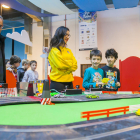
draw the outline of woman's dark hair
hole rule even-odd
[[[34,63],[38,64],[37,63],[37,61],[33,60],[31,62],[30,60],[30,65],[32,65]]]
[[[12,57],[11,55],[10,61],[10,65],[13,65],[15,63],[20,63],[21,61],[21,60],[18,56],[14,55]]]
[[[117,59],[118,58],[118,54],[115,49],[108,49],[105,54],[105,56],[106,58],[110,56],[116,57],[114,58]]]
[[[59,46],[63,45],[61,46],[65,46],[64,37],[65,36],[67,31],[69,31],[69,29],[67,27],[61,26],[58,28],[57,29],[54,36],[53,37],[50,42],[50,44],[49,53],[51,51],[52,47],[55,47],[59,49],[60,51]]]
[[[10,61],[9,59],[5,59],[5,66],[9,60]]]
[[[90,58],[91,60],[92,56],[100,56],[102,59],[102,54],[100,50],[96,49],[92,49],[94,50],[90,51]]]

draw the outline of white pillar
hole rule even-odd
[[[32,44],[33,42],[32,51],[32,57],[29,57],[33,60],[36,60],[37,62],[37,67],[36,71],[38,72],[39,76],[39,80],[43,80],[43,67],[45,67],[43,63],[43,59],[39,56],[42,54],[43,46],[43,26],[37,26],[37,22],[36,24],[34,20],[33,22],[32,29]]]

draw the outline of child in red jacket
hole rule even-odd
[[[17,70],[18,66],[19,67],[21,60],[18,56],[14,55],[10,58],[10,64],[11,66],[6,69],[12,72],[14,76],[18,83],[19,80]]]

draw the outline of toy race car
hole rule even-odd
[[[88,95],[86,95],[86,98],[91,98],[89,99],[94,98],[99,98],[99,96],[92,94]]]
[[[53,98],[65,98],[65,95],[63,94],[58,94],[53,96],[55,97]]]

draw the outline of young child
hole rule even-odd
[[[102,59],[102,55],[101,51],[97,50],[92,50],[90,53],[90,58],[92,65],[92,66],[86,69],[84,73],[83,86],[85,89],[89,89],[89,86],[92,85],[93,85],[93,88],[99,88],[100,83],[102,85],[103,85],[102,80],[102,79],[104,76],[103,70],[99,68],[98,67]]]
[[[25,73],[29,67],[30,65],[30,61],[26,59],[23,59],[22,62],[22,68],[18,68],[17,73],[18,71],[19,82],[21,82],[23,78]]]
[[[108,63],[107,65],[101,68],[104,72],[104,76],[105,78],[109,78],[108,85],[107,83],[106,88],[111,89],[117,90],[120,86],[120,73],[119,68],[118,70],[115,66],[114,68],[114,63],[115,63],[118,57],[118,54],[115,49],[108,49],[105,54],[106,60],[107,58],[107,63]]]
[[[17,81],[18,83],[19,81],[17,70],[18,66],[19,67],[21,60],[18,56],[14,55],[10,58],[10,66],[6,69],[12,72]]]
[[[37,62],[35,60],[31,60],[33,61],[30,61],[30,64],[31,70],[26,71],[22,80],[22,82],[26,82],[39,80],[38,79],[38,73],[39,72],[35,71],[37,67]]]

